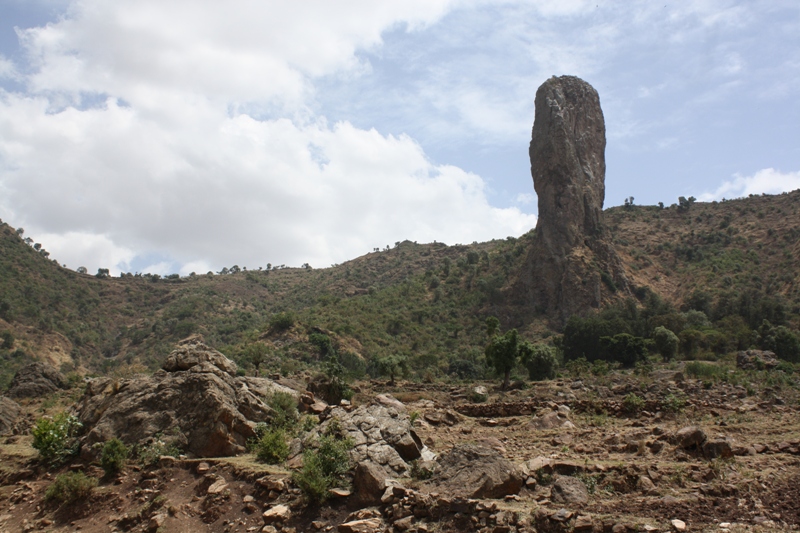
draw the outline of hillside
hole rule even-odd
[[[124,373],[157,368],[176,340],[195,333],[240,363],[246,346],[261,339],[271,348],[265,368],[291,373],[315,365],[321,356],[317,347],[308,343],[308,332],[315,327],[347,354],[351,372],[362,376],[376,357],[397,352],[408,357],[410,375],[430,379],[451,374],[461,378],[483,376],[484,320],[492,314],[499,317],[504,328],[517,327],[531,341],[554,335],[546,317],[506,304],[509,282],[521,266],[533,234],[471,245],[418,244],[406,241],[327,269],[291,268],[244,270],[228,274],[162,278],[146,275],[101,278],[68,270],[34,250],[8,225],[0,225],[0,333],[14,338],[0,350],[0,388],[5,388],[17,367],[33,359],[48,361],[68,372]],[[800,283],[796,266],[800,260],[800,190],[787,194],[660,208],[656,206],[615,207],[605,211],[606,222],[637,298],[644,303],[649,293],[659,295],[664,304],[678,310],[700,309],[714,322],[733,315],[743,316],[751,330],[758,327],[765,316],[796,331],[800,325]],[[293,314],[295,326],[284,334],[270,328],[270,318],[283,311]]]

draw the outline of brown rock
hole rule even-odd
[[[53,393],[60,389],[65,388],[66,384],[65,380],[62,374],[50,365],[39,362],[34,362],[20,369],[15,375],[8,391],[9,396],[15,398],[28,398],[39,397]]]
[[[265,524],[271,524],[279,522],[284,522],[291,518],[291,511],[288,506],[281,504],[273,507],[264,512],[262,515]]]
[[[694,426],[690,426],[680,429],[675,435],[675,440],[679,447],[686,450],[693,449],[700,449],[707,439],[707,437],[704,431],[698,427]]]
[[[20,410],[20,406],[15,402],[9,398],[0,396],[0,435],[8,435],[13,433]]]
[[[338,526],[339,533],[377,533],[383,529],[383,521],[379,518],[367,518],[369,519],[357,520],[343,523]]]
[[[518,289],[527,296],[527,303],[565,321],[570,315],[584,313],[587,308],[599,306],[605,296],[616,290],[628,292],[628,281],[602,219],[604,197],[605,161],[604,151],[606,143],[604,119],[597,91],[582,79],[571,76],[549,78],[537,91],[535,101],[535,116],[530,147],[531,170],[538,201],[538,220],[533,242]]]
[[[432,478],[431,483],[437,486],[438,492],[458,496],[473,498],[501,498],[509,494],[517,494],[522,487],[524,480],[522,472],[493,449],[480,445],[464,443],[455,445],[452,450],[440,458],[440,470]]]
[[[714,439],[704,443],[702,447],[704,456],[708,459],[722,458],[725,459],[733,457],[734,453],[733,449],[729,440],[725,439]]]
[[[551,489],[551,498],[554,502],[563,504],[584,505],[588,503],[589,497],[588,491],[584,483],[575,477],[567,476],[558,476]]]
[[[556,412],[551,411],[539,416],[533,418],[529,423],[530,426],[538,430],[546,430],[558,428],[573,428],[576,426],[567,419],[559,416]]]
[[[380,502],[382,496],[384,492],[387,475],[383,467],[370,461],[365,461],[357,465],[355,469],[353,485],[357,497],[360,502],[368,505]]]

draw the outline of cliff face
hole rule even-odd
[[[585,81],[573,76],[551,77],[537,91],[535,101],[535,116],[530,147],[531,170],[538,201],[539,215],[533,243],[519,287],[528,304],[562,321],[591,307],[598,307],[604,298],[615,290],[628,292],[628,282],[603,223],[605,164],[604,152],[606,143],[604,119],[597,91]]]

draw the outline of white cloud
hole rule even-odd
[[[524,205],[533,203],[536,198],[535,194],[527,193],[520,193],[515,197],[515,202]]]
[[[775,194],[800,189],[800,171],[786,173],[770,168],[760,170],[751,176],[734,175],[734,179],[725,182],[714,191],[701,194],[697,197],[702,201],[719,200],[723,198],[729,199],[747,196],[751,194]]]
[[[50,259],[55,259],[61,264],[66,264],[69,268],[76,269],[81,266],[85,266],[89,273],[94,273],[99,268],[109,268],[111,273],[115,275],[124,269],[120,268],[134,257],[134,252],[129,249],[115,245],[111,238],[106,235],[78,232],[54,233],[40,233],[27,231],[37,242],[47,243],[44,247],[50,254]],[[85,265],[85,259],[90,259],[91,263]]]

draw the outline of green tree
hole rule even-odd
[[[510,379],[510,372],[516,365],[523,354],[527,354],[531,349],[530,344],[525,341],[520,339],[516,329],[512,329],[501,335],[498,333],[491,338],[485,349],[485,354],[487,363],[490,367],[494,368],[497,373],[503,375],[503,390],[507,390]]]
[[[679,346],[679,339],[677,335],[662,325],[655,328],[653,335],[653,339],[655,343],[655,347],[662,357],[664,361],[670,361],[676,357]]]
[[[395,386],[395,376],[405,370],[408,359],[405,355],[396,354],[379,357],[376,362],[379,372],[383,375],[390,375],[390,385]]]
[[[498,317],[491,316],[486,319],[486,329],[488,337],[492,337],[499,332],[500,323]]]
[[[634,336],[626,333],[620,333],[611,337],[605,336],[600,338],[600,342],[604,352],[603,360],[610,361],[618,361],[624,366],[629,367],[633,367],[637,362],[645,359],[647,354],[646,342],[643,338]]]
[[[558,365],[555,348],[546,344],[539,343],[531,346],[529,351],[523,347],[523,353],[521,358],[527,369],[529,374],[529,378],[534,381],[539,381],[547,379],[553,379],[556,375],[556,369]]]
[[[264,362],[267,356],[268,352],[267,346],[259,342],[248,345],[244,350],[244,354],[246,361],[253,365],[255,369],[255,374],[257,378],[259,375],[260,365]]]

